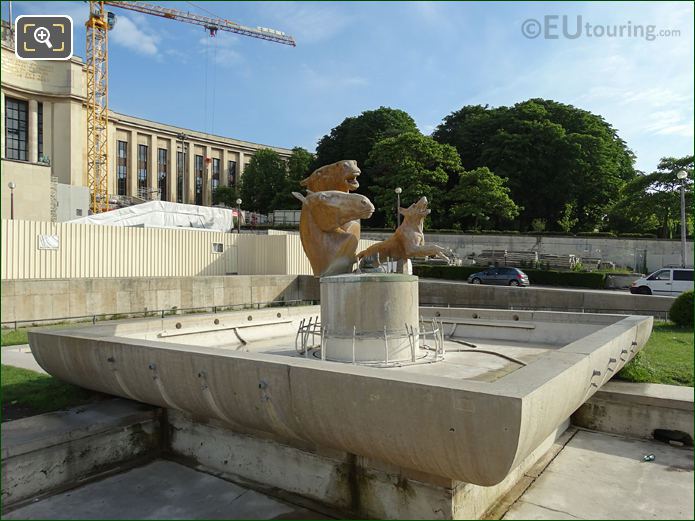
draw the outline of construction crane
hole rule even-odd
[[[263,27],[251,28],[225,19],[208,17],[192,13],[142,2],[110,1],[98,1],[90,0],[89,5],[90,13],[86,25],[87,116],[87,172],[91,201],[90,207],[93,214],[108,210],[109,201],[108,192],[109,153],[108,148],[108,32],[115,24],[115,15],[105,10],[106,5],[201,26],[213,37],[220,30],[282,44],[296,46],[294,38],[280,31]]]

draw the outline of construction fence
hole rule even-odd
[[[2,220],[2,242],[1,275],[2,280],[137,277],[181,277],[237,274],[244,275],[312,275],[310,264],[303,251],[299,234],[276,231],[268,235],[241,234],[202,230],[125,227],[15,220]],[[377,241],[361,240],[358,248],[363,249]]]

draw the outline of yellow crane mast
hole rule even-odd
[[[111,6],[202,26],[212,37],[221,30],[277,43],[296,46],[294,38],[280,31],[261,27],[252,28],[225,19],[209,17],[143,2],[109,1],[98,1],[90,0],[89,5],[90,13],[86,25],[87,112],[87,172],[91,201],[90,207],[93,214],[109,210],[108,180],[109,164],[108,139],[108,31],[113,27],[115,20],[114,14],[106,11],[105,6]]]

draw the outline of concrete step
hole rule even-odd
[[[68,410],[53,412],[3,423],[1,427],[2,439],[2,491],[3,513],[33,498],[75,486],[81,482],[106,472],[124,468],[158,456],[160,448],[160,409],[128,400],[113,399]]]

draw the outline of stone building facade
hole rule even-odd
[[[1,152],[2,218],[9,218],[11,210],[10,200],[13,194],[14,218],[32,220],[69,220],[87,214],[89,201],[86,165],[86,76],[83,60],[78,56],[66,61],[23,61],[16,58],[3,21],[1,103],[3,126]],[[109,197],[112,205],[127,204],[144,200],[159,199],[190,204],[211,205],[214,187],[237,184],[253,154],[261,148],[271,148],[285,158],[289,157],[291,150],[181,128],[110,111],[109,116]],[[15,183],[14,191],[7,188],[10,182]]]

